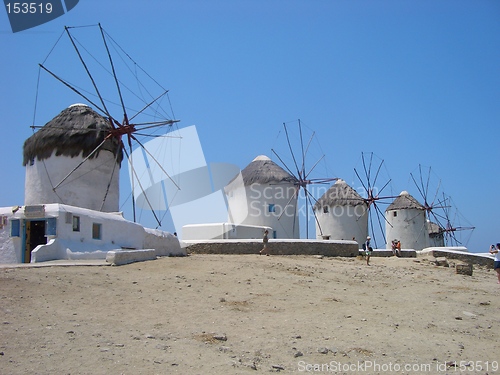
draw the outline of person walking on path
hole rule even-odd
[[[497,243],[495,247],[495,245],[491,245],[489,253],[495,255],[494,262],[494,270],[495,270],[497,274],[498,282],[500,285],[500,243]]]
[[[264,232],[263,241],[263,246],[262,250],[259,251],[260,255],[266,254],[265,255],[269,256],[268,249],[267,247],[269,239],[268,236],[268,232],[267,228]]]

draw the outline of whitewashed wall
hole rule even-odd
[[[429,240],[426,219],[425,210],[410,208],[409,209],[391,210],[385,212],[386,222],[386,226],[385,224],[387,243],[386,248],[391,249],[391,240],[398,239],[401,243],[401,247],[407,249],[421,250],[429,246]],[[398,216],[393,216],[395,211]]]
[[[86,161],[63,183],[54,192],[52,187],[58,184],[83,160],[83,156],[71,157],[52,155],[49,159],[42,160],[34,159],[34,165],[26,164],[25,192],[25,205],[60,203],[77,207],[87,208],[92,210],[108,212],[117,212],[119,208],[119,167],[116,163],[113,153],[102,149],[98,156]],[[110,187],[106,197],[106,191],[111,181]],[[106,198],[104,205],[101,210],[102,202]]]
[[[432,236],[429,234],[433,228],[432,228],[430,223],[428,221],[427,226],[428,227],[427,231],[429,235],[429,247],[444,247],[445,245],[444,234],[442,233],[438,235],[439,234],[435,234]]]
[[[363,205],[354,206],[346,205],[337,205],[332,207],[328,206],[328,212],[324,213],[323,206],[316,210],[316,214],[318,221],[316,224],[316,239],[322,239],[321,232],[322,230],[323,236],[329,236],[329,240],[351,240],[354,238],[358,243],[360,247],[365,240],[368,234],[368,209]],[[321,226],[321,231],[319,227]]]
[[[181,248],[180,243],[177,237],[170,233],[155,229],[145,228],[145,237],[143,247],[145,249],[155,249],[156,255],[159,256],[186,256],[186,250]]]
[[[272,228],[268,227],[245,225],[226,223],[211,223],[209,224],[195,224],[182,226],[182,238],[184,242],[191,241],[213,240],[218,239],[262,239],[266,228],[272,234]]]
[[[142,249],[145,235],[142,225],[125,220],[120,213],[105,213],[77,207],[55,204],[47,204],[45,208],[45,216],[57,217],[57,236],[54,243],[38,246],[32,253],[32,261],[44,261],[52,259],[70,259],[89,258],[89,253],[94,253],[92,258],[105,258],[105,252],[110,250],[123,248]],[[66,213],[80,217],[80,231],[73,231],[72,222],[66,223]],[[92,229],[93,223],[101,224],[102,232],[101,239],[92,239]]]
[[[11,231],[10,220],[17,217],[12,211],[12,207],[0,207],[0,217],[6,217],[6,225],[1,225],[0,232],[0,264],[20,263],[22,260],[22,246],[21,239],[17,237],[10,237]]]
[[[159,255],[183,255],[178,239],[174,236],[158,230],[149,230],[146,237],[146,230],[139,224],[125,220],[120,213],[105,213],[71,206],[56,204],[46,204],[42,218],[52,217],[57,219],[57,234],[48,238],[48,243],[37,246],[31,253],[31,262],[36,262],[60,259],[105,259],[107,251],[119,249],[133,249],[154,248]],[[0,208],[0,215],[8,216],[9,224],[0,229],[0,263],[18,263],[22,261],[22,237],[10,237],[10,220],[15,219],[25,220],[24,207],[22,207],[14,214],[10,208]],[[93,223],[101,224],[101,239],[92,239],[92,227]],[[68,219],[78,215],[80,219],[80,231],[73,231],[72,219]]]
[[[228,192],[229,220],[238,224],[271,227],[276,233],[276,238],[299,238],[299,219],[297,213],[297,197],[294,195],[296,191],[296,186],[287,183],[273,184],[261,184],[255,183],[242,189],[238,189]],[[274,204],[275,212],[269,212],[269,204]]]

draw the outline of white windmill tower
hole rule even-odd
[[[350,186],[344,180],[339,179],[327,190],[323,196],[318,199],[314,206],[317,219],[316,226],[316,236],[318,239],[325,238],[335,240],[356,240],[360,247],[365,240],[368,234],[368,203]]]
[[[99,24],[86,27],[65,27],[64,31],[41,65],[38,80],[33,129],[41,128],[26,142],[24,163],[27,167],[26,178],[26,204],[62,203],[100,211],[119,212],[118,181],[119,168],[123,157],[128,159],[132,197],[143,196],[157,223],[157,227],[161,227],[161,217],[147,196],[138,192],[144,190],[134,164],[132,154],[134,149],[141,148],[148,156],[150,164],[154,164],[169,178],[168,174],[143,145],[145,139],[162,136],[170,131],[173,125],[177,122],[161,104],[162,99],[168,100],[168,91],[164,88],[132,59]],[[43,127],[35,126],[36,109],[53,105],[53,98],[56,92],[63,99],[76,97],[87,104],[72,105]],[[51,65],[62,58],[71,69],[62,73],[67,77],[55,72]],[[54,84],[53,79],[62,84],[52,86],[51,95],[39,95],[38,90],[46,84]],[[131,199],[133,220],[137,222],[135,199]],[[131,89],[130,81],[135,83],[139,89]],[[68,54],[68,47],[75,52]],[[59,93],[57,86],[65,90]],[[68,38],[61,38],[66,33]],[[45,82],[48,76],[50,82]]]
[[[421,250],[429,246],[429,239],[427,226],[426,211],[425,207],[406,191],[402,191],[400,194],[386,210],[385,214],[386,222],[386,238],[389,240],[397,239],[401,242],[401,246],[408,249]],[[388,240],[387,248],[390,248],[391,245]]]
[[[118,140],[112,137],[106,137],[113,128],[109,120],[100,115],[84,104],[74,104],[67,108],[26,140],[23,147],[24,157],[23,163],[26,168],[25,193],[25,205],[32,205],[58,203],[105,212],[117,212],[119,208],[119,170],[123,156],[121,146]]]
[[[297,179],[264,155],[260,155],[241,171],[243,186],[238,182],[242,179],[235,179],[225,187],[230,215],[229,221],[240,224],[273,227],[272,238],[299,238],[299,222],[297,214]],[[237,216],[244,212],[244,217]]]

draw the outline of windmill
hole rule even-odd
[[[359,172],[355,167],[354,172],[356,177],[361,186],[357,190],[365,202],[368,207],[369,213],[369,230],[375,247],[378,248],[377,238],[382,237],[384,244],[388,243],[383,228],[383,222],[387,222],[384,213],[378,205],[391,203],[389,201],[397,197],[393,193],[385,193],[390,186],[391,180],[385,168],[384,160],[377,156],[372,152],[361,152],[361,160],[362,168]],[[382,184],[380,188],[378,183]]]
[[[443,198],[444,206],[443,211],[446,219],[444,227],[441,227],[440,230],[444,235],[445,244],[448,246],[467,246],[469,240],[475,227],[471,225],[459,211],[450,196],[446,196],[443,192]]]
[[[437,237],[439,241],[434,241],[434,245],[439,246],[461,246],[466,245],[475,227],[471,225],[467,221],[455,207],[451,197],[441,191],[441,179],[434,174],[431,167],[425,167],[419,164],[418,169],[418,173],[410,173],[411,178],[423,200],[423,206],[425,210],[428,223],[426,229],[429,233],[430,239]],[[463,231],[470,231],[468,236],[458,235]]]
[[[312,175],[320,164],[325,160],[325,154],[320,155],[313,163],[309,164],[308,160],[312,151],[312,143],[315,139],[315,132],[310,130],[310,136],[306,144],[304,141],[304,132],[303,125],[300,119],[295,123],[283,123],[283,130],[286,140],[286,148],[279,150],[272,148],[272,153],[276,156],[286,171],[295,178],[295,194],[293,198],[295,199],[301,195],[304,201],[305,208],[303,213],[306,218],[306,238],[309,238],[309,216],[311,210],[317,225],[319,224],[316,214],[312,208],[316,200],[315,195],[311,192],[311,188],[316,185],[327,185],[337,180],[337,178],[325,177],[319,177],[313,178]]]
[[[85,129],[85,133],[97,132],[95,147],[87,152],[84,158],[60,180],[51,182],[54,193],[63,186],[74,181],[76,172],[103,149],[111,141],[117,144],[121,152],[125,154],[129,162],[132,185],[132,196],[135,189],[143,190],[132,159],[132,151],[138,147],[143,148],[143,140],[170,132],[178,121],[174,119],[167,90],[133,60],[130,55],[98,24],[84,27],[66,27],[47,57],[39,66],[37,92],[32,126],[33,130],[44,127],[35,125],[37,114],[42,105],[48,110],[55,105],[54,93],[51,97],[40,95],[41,87],[46,84],[45,88],[51,92],[59,92],[60,84],[66,87],[63,98],[67,100],[80,101],[97,111],[108,125],[94,130],[92,123]],[[143,152],[148,153],[149,159],[154,161],[168,178],[169,175],[145,147]],[[151,206],[151,211],[158,225],[161,226],[161,219]],[[132,198],[133,219],[137,221],[135,203]],[[75,53],[69,54],[67,50],[68,45]],[[139,181],[138,186],[134,186],[133,181]],[[165,101],[170,108],[166,110]],[[58,71],[64,71],[65,77]],[[50,80],[46,81],[47,73]],[[101,43],[95,43],[97,38]],[[66,42],[66,47],[61,47]]]

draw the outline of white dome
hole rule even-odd
[[[253,161],[270,161],[271,159],[265,155],[260,155],[256,157]]]

